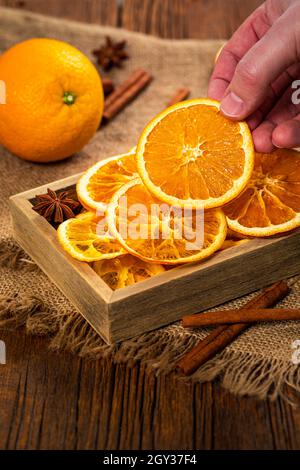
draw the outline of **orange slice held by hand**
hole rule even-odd
[[[89,212],[78,215],[76,218],[69,219],[62,223],[58,228],[58,238],[60,243],[67,253],[77,260],[88,262],[114,258],[125,253],[125,251],[118,242],[107,233],[107,228],[106,221],[104,216],[99,217],[94,213]]]
[[[114,259],[99,261],[93,263],[93,268],[98,275],[107,283],[112,290],[123,288],[137,283],[147,279],[163,272],[165,272],[165,268],[161,264],[148,263],[128,254]]]
[[[294,150],[279,149],[270,154],[256,154],[254,172],[246,188],[240,196],[225,207],[224,209],[230,229],[238,233],[249,236],[262,237],[269,236],[289,231],[300,226],[300,153]]]
[[[124,184],[129,181],[134,177],[137,177],[137,171],[135,154],[136,148],[132,148],[128,153],[112,157],[99,162],[88,169],[80,179],[77,185],[77,194],[82,205],[88,209],[95,210],[104,211],[113,194]]]
[[[221,115],[219,102],[208,99],[196,99],[179,103],[167,109],[152,120],[143,132],[139,141],[137,151],[137,159],[138,171],[144,183],[151,193],[161,200],[173,206],[209,209],[222,206],[238,196],[248,183],[254,166],[254,151],[251,133],[246,122],[232,122]]]
[[[223,212],[219,209],[207,211],[191,209],[187,211],[179,208],[173,208],[154,197],[144,185],[141,180],[137,178],[123,186],[113,197],[107,209],[107,220],[109,228],[112,234],[128,252],[148,262],[167,264],[177,264],[190,262],[206,258],[221,247],[226,237],[226,220]]]

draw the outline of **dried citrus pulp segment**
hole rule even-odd
[[[240,246],[245,244],[249,242],[251,240],[247,239],[235,240],[230,239],[226,239],[223,244],[221,248],[219,249],[224,250],[226,250],[230,248]]]
[[[105,210],[107,204],[110,200],[113,194],[124,184],[133,178],[137,176],[136,157],[135,159],[136,146],[126,154],[118,155],[104,160],[97,163],[87,170],[80,179],[77,185],[77,192],[80,202],[87,208],[94,210]]]
[[[114,259],[99,261],[93,263],[93,268],[96,272],[109,286],[113,290],[114,290],[129,286],[166,271],[165,269],[161,264],[148,263],[128,254]]]
[[[58,229],[58,237],[59,241],[65,250],[73,257],[80,261],[91,262],[99,260],[114,258],[125,253],[125,252],[119,243],[114,240],[111,236],[106,234],[107,228],[104,217],[98,217],[93,213],[84,213],[75,218],[67,220],[60,225]]]
[[[268,236],[292,230],[300,225],[300,155],[297,151],[284,149],[275,151],[271,154],[256,154],[254,172],[246,188],[240,196],[229,204],[224,209],[226,214],[229,227],[236,232],[246,235],[260,237]]]
[[[242,122],[232,122],[221,115],[218,102],[207,99],[196,99],[179,103],[169,108],[154,118],[144,130],[139,141],[137,152],[137,162],[139,174],[147,188],[158,198],[174,206],[204,207],[206,209],[219,207],[232,200],[243,190],[250,178],[254,163],[254,152],[251,134],[247,124]]]
[[[107,220],[110,231],[128,252],[146,261],[164,264],[174,264],[191,262],[208,257],[222,246],[226,236],[226,220],[223,212],[219,209],[207,211],[193,209],[183,213],[182,209],[170,210],[170,206],[161,202],[150,193],[139,178],[137,178],[123,186],[113,197],[107,211]],[[163,212],[158,211],[159,207],[163,207]]]

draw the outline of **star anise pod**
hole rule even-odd
[[[108,35],[106,38],[106,43],[98,49],[94,50],[93,53],[96,58],[99,65],[106,71],[114,67],[121,67],[123,61],[129,58],[128,54],[125,50],[126,44],[127,46],[127,41],[114,42]]]
[[[59,194],[49,188],[48,188],[46,194],[37,195],[36,198],[37,203],[33,206],[33,210],[42,216],[51,223],[58,224],[62,223],[65,220],[76,217],[74,216],[79,213],[79,212],[82,207],[80,203],[72,198],[71,199],[70,195],[68,191],[64,191]]]

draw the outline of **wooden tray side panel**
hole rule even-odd
[[[93,280],[93,271],[89,266],[72,259],[60,248],[56,238],[56,232],[47,222],[32,211],[29,201],[15,197],[10,199],[10,204],[14,233],[16,240],[51,280],[73,304],[90,324],[105,341],[110,344],[111,340],[110,336],[108,314],[108,303],[112,292],[106,285],[103,292]],[[104,284],[95,273],[96,280],[99,285]]]
[[[114,295],[110,305],[111,335],[112,341],[116,341],[152,330],[179,320],[183,315],[197,313],[250,293],[267,286],[279,280],[293,276],[300,272],[300,231],[294,234],[252,251],[236,256],[229,257],[222,262],[214,265],[210,263],[207,268],[201,268],[186,276],[180,277],[178,276],[168,282],[127,297],[114,300]]]
[[[101,280],[87,264],[76,261],[67,255],[58,243],[55,231],[46,221],[33,212],[29,201],[36,193],[46,191],[47,185],[13,197],[10,201],[16,239],[47,275],[78,309],[83,316],[108,344],[124,340],[177,321],[184,315],[199,312],[216,306],[264,287],[280,279],[287,278],[300,273],[300,230],[283,237],[264,240],[253,240],[247,244],[218,253],[202,263],[179,267],[140,283],[114,292]],[[54,182],[50,186],[58,190],[75,184],[78,174],[60,181]]]

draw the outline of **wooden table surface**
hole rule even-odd
[[[0,365],[0,448],[5,449],[232,449],[300,449],[300,407],[294,407],[279,398],[275,402],[261,401],[247,397],[235,397],[215,383],[200,384],[184,383],[173,373],[166,377],[156,377],[152,374],[146,373],[142,365],[115,365],[108,359],[92,362],[68,355],[49,353],[46,339],[28,337],[22,332],[0,332],[0,338],[5,341],[7,350],[7,365]],[[122,0],[28,0],[0,0],[0,5],[11,6],[48,14],[90,22],[113,25],[164,37],[179,38],[228,38],[248,14],[259,4],[261,0]]]

